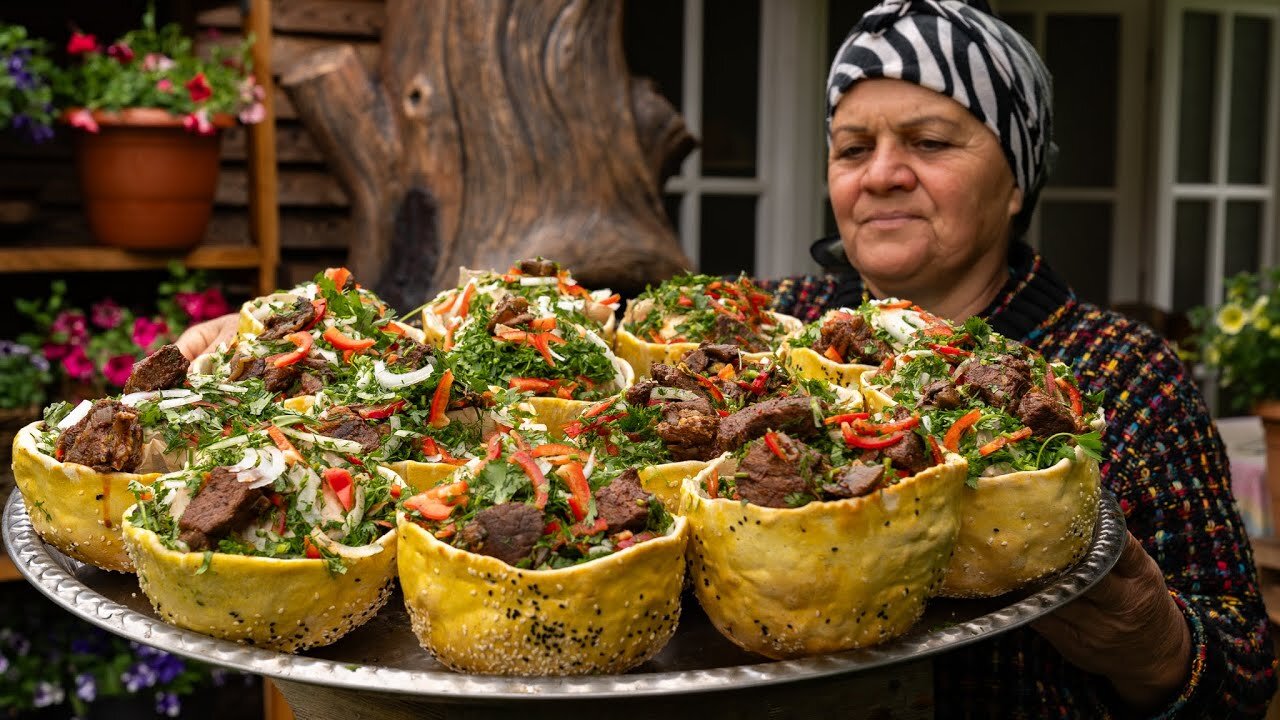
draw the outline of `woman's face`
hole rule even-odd
[[[875,290],[915,298],[942,291],[968,272],[1003,272],[1011,218],[1021,209],[1022,199],[996,136],[964,107],[948,97],[912,83],[891,79],[861,80],[841,99],[832,118],[828,178],[831,202],[848,259]]]

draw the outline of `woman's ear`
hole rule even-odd
[[[1023,190],[1015,185],[1010,196],[1008,208],[1008,217],[1012,219],[1022,210],[1024,197]]]

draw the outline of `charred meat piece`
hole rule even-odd
[[[1031,384],[1029,365],[1026,361],[1011,355],[1001,355],[984,363],[976,359],[968,359],[956,370],[956,385],[960,388],[967,388],[970,394],[975,394],[991,406],[1013,412],[1022,396],[1026,393]]]
[[[858,497],[868,494],[878,488],[883,480],[885,467],[881,463],[865,464],[859,461],[853,463],[840,469],[836,481],[823,487],[824,494],[832,498],[840,499]]]
[[[179,520],[179,539],[186,543],[192,552],[214,548],[219,540],[247,526],[271,505],[260,488],[252,488],[237,479],[236,472],[224,467],[219,467],[211,471],[203,487],[192,499]]]
[[[500,324],[512,327],[533,319],[532,315],[528,313],[529,303],[524,297],[509,295],[498,301],[494,307],[493,314],[487,325],[487,332],[491,334],[495,331],[496,326]]]
[[[262,377],[265,389],[269,392],[276,393],[288,391],[302,372],[296,364],[277,367],[266,363]]]
[[[1081,428],[1070,409],[1052,398],[1040,392],[1031,392],[1023,396],[1018,404],[1016,414],[1019,419],[1032,430],[1033,436],[1043,438],[1059,433],[1080,433]]]
[[[136,412],[131,408],[115,400],[103,399],[95,402],[85,417],[61,434],[57,448],[63,462],[75,463],[91,467],[100,472],[133,472],[142,460],[142,431]]]
[[[651,392],[654,388],[658,387],[658,383],[652,380],[647,379],[637,382],[625,391],[625,398],[628,404],[634,406],[645,406],[649,401]]]
[[[542,533],[545,521],[542,513],[531,505],[517,502],[508,502],[482,510],[461,530],[461,540],[467,551],[492,557],[513,566],[529,556]]]
[[[900,441],[880,451],[882,457],[891,460],[891,467],[901,476],[909,476],[920,472],[932,466],[932,460],[926,449],[923,439],[914,432],[906,432]]]
[[[710,341],[716,344],[736,344],[745,352],[763,352],[769,350],[769,346],[757,333],[744,323],[726,315],[718,315],[715,319],[710,335]]]
[[[674,460],[678,461],[691,460],[711,460],[719,454],[716,445],[717,430],[720,423],[720,417],[696,413],[690,413],[680,417],[674,422],[660,422],[655,429],[656,433],[665,443]]]
[[[266,368],[266,362],[261,358],[237,354],[230,360],[230,371],[227,378],[230,381],[241,381],[261,377]]]
[[[190,363],[174,344],[169,343],[134,365],[132,372],[124,387],[124,393],[128,393],[178,388],[184,383]]]
[[[872,327],[860,314],[841,314],[835,316],[821,327],[818,341],[814,344],[813,349],[820,354],[825,352],[828,348],[834,348],[847,363],[879,364],[894,353],[892,348],[886,343],[875,336]]]
[[[753,504],[765,507],[781,508],[790,507],[786,500],[788,495],[809,493],[809,484],[805,477],[821,472],[821,456],[810,448],[793,440],[784,433],[775,433],[777,443],[789,459],[784,459],[773,452],[763,440],[752,443],[739,465],[738,471],[747,475],[736,480],[739,497]]]
[[[400,341],[399,356],[393,364],[395,366],[414,370],[422,368],[434,354],[431,348],[404,336]]]
[[[321,378],[309,372],[303,372],[299,378],[298,388],[300,394],[309,395],[313,395],[323,390],[325,385]]]
[[[292,308],[269,316],[264,322],[265,330],[259,337],[263,340],[279,340],[308,326],[315,318],[315,309],[309,301],[299,297]]]
[[[607,532],[612,533],[627,530],[637,532],[644,531],[649,519],[649,496],[641,486],[638,471],[633,468],[629,468],[607,485],[595,491],[597,515],[608,524]]]
[[[519,261],[517,264],[518,269],[525,275],[540,277],[551,277],[556,275],[559,269],[557,263],[543,258],[533,258]]]
[[[732,451],[761,436],[768,430],[788,430],[799,435],[810,434],[815,430],[810,396],[801,395],[767,400],[744,408],[722,419],[719,426],[717,444],[721,451]]]
[[[650,373],[652,380],[663,386],[691,391],[702,397],[706,397],[706,390],[695,378],[673,366],[661,363],[651,366]]]
[[[924,406],[947,410],[958,408],[963,400],[954,385],[946,379],[939,379],[926,384],[921,390],[920,405]]]
[[[708,401],[704,399],[664,403],[662,408],[664,421],[674,424],[681,418],[696,415],[702,415],[714,417],[718,417]]]
[[[740,367],[740,360],[741,352],[737,345],[702,343],[698,348],[686,354],[683,359],[683,363],[692,371],[699,374],[707,374],[708,370],[719,370],[715,365],[732,364],[736,367]]]
[[[337,407],[327,411],[324,423],[317,427],[314,432],[320,435],[353,441],[360,444],[364,452],[373,452],[379,448],[382,436],[377,429],[367,423],[364,419],[347,407]]]

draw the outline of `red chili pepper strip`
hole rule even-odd
[[[282,452],[288,464],[292,464],[303,461],[301,454],[275,425],[268,425],[266,428],[268,435]]]
[[[495,432],[489,439],[487,443],[487,448],[486,459],[491,461],[497,459],[501,453],[501,445],[503,433]]]
[[[716,401],[723,404],[725,401],[723,394],[721,391],[711,380],[700,375],[695,374],[694,377],[700,384],[704,386]]]
[[[1045,386],[1046,394],[1050,397],[1055,400],[1059,399],[1060,395],[1056,377],[1053,372],[1051,365],[1046,363],[1045,372]]]
[[[549,483],[535,461],[528,452],[521,450],[511,455],[510,460],[522,468],[534,486],[535,496],[534,506],[540,510],[544,509],[549,497]]]
[[[616,395],[608,399],[589,408],[582,416],[586,418],[593,418],[599,415],[618,401],[621,395]]]
[[[677,306],[689,308],[694,306],[694,301],[690,298],[684,295],[680,295],[677,300]]]
[[[475,282],[470,282],[463,291],[455,317],[460,318],[467,318],[469,311],[469,306],[475,291]]]
[[[845,361],[835,346],[828,346],[826,350],[823,352],[823,356],[837,363],[843,364]]]
[[[525,337],[525,342],[533,347],[541,354],[543,358],[550,367],[555,367],[555,362],[550,350],[550,338],[555,338],[556,336],[543,332],[541,333],[530,333]]]
[[[976,408],[960,418],[949,428],[944,437],[943,444],[947,449],[953,452],[959,452],[959,441],[966,431],[979,421],[981,417],[981,411]]]
[[[368,408],[364,408],[357,410],[357,414],[366,419],[374,420],[387,418],[404,408],[407,404],[406,399],[398,399],[381,407]]]
[[[608,524],[603,518],[597,518],[594,524],[590,525],[586,525],[582,523],[575,524],[570,529],[573,534],[581,536],[592,535],[606,531],[608,528]]]
[[[596,301],[598,304],[607,305],[611,305],[620,302],[621,298],[620,294],[614,293],[600,300]]]
[[[535,378],[511,378],[509,381],[509,387],[523,392],[531,392],[535,394],[553,392],[557,389],[557,382],[550,380]]]
[[[928,435],[927,438],[931,453],[935,464],[942,464],[944,461],[944,456],[940,447],[936,439],[933,435]]]
[[[557,319],[553,316],[536,318],[529,323],[531,328],[536,330],[547,331],[554,330],[557,326]]]
[[[974,353],[955,347],[935,343],[931,343],[927,346],[938,354],[942,355],[960,357],[970,357]]]
[[[783,449],[775,432],[770,431],[764,434],[764,441],[769,450],[780,459],[784,461],[791,461]]]
[[[1031,436],[1032,431],[1030,427],[1024,427],[1019,430],[1011,434],[998,436],[991,441],[979,448],[980,455],[985,456],[992,454],[1009,443],[1016,442]]]
[[[591,495],[591,491],[586,477],[583,472],[583,466],[575,461],[561,467],[557,472],[568,486],[571,494],[567,501],[576,520],[581,521],[588,514]]]
[[[311,301],[313,309],[313,319],[304,327],[300,331],[308,331],[315,327],[323,318],[327,309],[327,301],[322,298]]]
[[[840,414],[827,417],[823,421],[825,425],[831,425],[845,423],[850,423],[854,421],[865,419],[869,417],[869,413],[865,412]]]
[[[448,523],[432,534],[438,539],[445,540],[453,536],[456,532],[456,523]]]
[[[574,447],[557,443],[548,443],[534,448],[530,453],[532,457],[536,458],[565,455],[576,456],[580,456],[580,450]]]
[[[719,490],[720,478],[718,473],[712,473],[706,482],[706,489],[708,497],[715,499],[719,497]]]
[[[587,430],[586,426],[579,419],[568,423],[564,426],[563,431],[566,436],[572,439],[577,438]]]
[[[323,470],[323,478],[326,483],[333,490],[344,510],[351,511],[353,504],[353,493],[354,487],[351,475],[346,469],[330,467]]]
[[[391,497],[396,499],[400,498],[402,491],[401,486],[394,484],[389,487],[389,493]]]
[[[1070,400],[1073,413],[1078,417],[1083,416],[1083,405],[1081,396],[1077,388],[1064,378],[1056,378],[1057,385],[1066,392]]]
[[[334,347],[341,350],[348,350],[356,352],[360,352],[373,346],[376,342],[372,339],[355,339],[347,336],[340,331],[336,327],[332,326],[323,331],[322,337]]]
[[[450,390],[454,377],[451,369],[447,369],[443,374],[439,383],[433,395],[430,407],[429,422],[433,427],[440,428],[448,425],[450,421],[445,414],[450,394]]]
[[[319,550],[311,541],[309,535],[304,538],[304,553],[307,558],[312,559],[320,559],[322,556]]]
[[[313,342],[311,333],[300,331],[287,335],[285,339],[293,343],[296,349],[292,351],[274,356],[271,360],[273,366],[279,368],[295,364],[306,356],[312,348]]]
[[[447,504],[425,493],[421,493],[404,501],[404,507],[408,510],[416,511],[426,519],[431,520],[443,520],[448,518],[454,510],[454,505]]]
[[[336,268],[327,268],[324,272],[324,276],[332,281],[340,292],[351,275],[350,271],[344,267],[338,267]]]
[[[841,431],[847,446],[869,450],[877,450],[889,447],[899,442],[906,435],[905,431],[901,431],[885,436],[864,436],[854,433],[851,426],[847,423],[841,423]]]
[[[880,423],[871,423],[864,419],[857,420],[852,423],[852,427],[855,432],[862,435],[887,434],[901,430],[909,430],[921,424],[918,416],[913,416],[902,420]]]
[[[901,300],[891,303],[883,304],[878,306],[878,309],[883,310],[905,309],[910,307],[914,304],[909,300]]]
[[[878,369],[878,373],[885,376],[889,376],[893,371],[895,360],[894,356],[891,355],[886,358]]]

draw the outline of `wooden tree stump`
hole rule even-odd
[[[356,235],[351,239],[350,264],[354,273],[396,307],[410,308],[455,282],[458,266],[504,269],[518,258],[542,254],[571,267],[584,284],[634,291],[690,266],[667,220],[661,201],[661,185],[696,144],[678,114],[648,83],[629,77],[622,51],[620,0],[388,0],[379,73],[372,78],[348,44],[318,51],[286,70],[281,83],[351,198]]]

